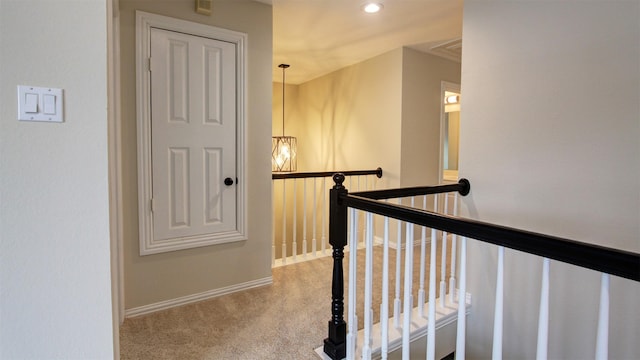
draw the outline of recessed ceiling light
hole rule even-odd
[[[375,3],[371,2],[373,3],[368,3],[362,6],[362,10],[368,13],[376,13],[383,9],[383,5],[379,3]]]

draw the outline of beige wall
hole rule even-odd
[[[286,84],[285,89],[285,101],[284,105],[285,116],[284,123],[286,136],[293,136],[292,131],[297,130],[300,117],[301,119],[300,109],[304,108],[304,104],[300,104],[300,100],[298,95],[299,85]],[[282,83],[274,83],[272,85],[272,132],[273,136],[282,136],[283,116],[283,105],[282,101],[283,97],[283,93]]]
[[[114,359],[114,347],[112,322],[109,222],[107,126],[107,0],[86,1],[0,0],[0,325],[0,359]],[[64,123],[24,122],[17,120],[17,85],[25,85],[62,88],[64,92]]]
[[[440,135],[441,81],[460,83],[460,64],[454,62],[406,48],[399,48],[299,85],[286,85],[286,135],[298,137],[298,171],[354,170],[383,168],[384,176],[379,180],[368,180],[367,188],[383,188],[434,184],[438,182]],[[282,135],[282,85],[274,82],[273,125],[273,135]],[[280,257],[282,224],[280,218],[282,199],[281,184],[275,188],[274,197],[278,219],[275,224],[276,236],[276,256]],[[289,227],[288,242],[292,240],[291,226],[293,219],[290,205],[287,221]],[[297,186],[298,210],[302,208],[301,183]],[[299,219],[297,228],[299,249],[302,237],[302,225]],[[293,185],[287,187],[288,203],[292,202]],[[358,191],[355,179],[353,184],[346,183],[347,188]],[[365,182],[362,178],[360,185],[364,191]],[[318,214],[318,227],[322,220]],[[312,206],[308,200],[308,209]]]
[[[264,214],[271,214],[270,167],[271,99],[272,23],[271,6],[247,0],[227,0],[213,1],[213,16],[206,16],[195,13],[193,0],[157,1],[124,1],[120,3],[121,19],[122,71],[122,125],[124,216],[124,236],[125,308],[129,309],[251,281],[270,277],[271,223]],[[247,182],[249,239],[245,241],[139,257],[137,190],[136,122],[135,102],[135,9],[242,32],[248,34],[247,70],[247,179],[240,179]]]
[[[640,4],[635,2],[527,2],[470,0],[465,2],[463,55],[460,175],[471,180],[471,195],[464,199],[463,213],[474,218],[607,246],[640,252],[640,70]],[[594,357],[597,309],[599,296],[599,274],[551,261],[551,277],[549,359],[585,359]],[[505,265],[505,284],[504,359],[535,358],[537,316],[539,301],[541,259],[507,250]],[[470,242],[468,284],[474,299],[467,337],[469,359],[490,357],[497,248]],[[609,359],[633,359],[640,355],[640,312],[638,305],[640,285],[612,276],[609,345]]]
[[[299,85],[300,119],[293,125],[299,139],[301,168],[309,170],[353,169],[374,169],[380,166],[384,169],[384,178],[386,186],[395,186],[399,184],[399,175],[402,87],[402,49],[398,49]]]
[[[300,170],[362,169],[373,169],[380,166],[384,169],[385,186],[405,186],[438,182],[439,151],[440,141],[441,81],[460,83],[460,64],[407,48],[397,49],[300,85],[297,90],[287,87],[287,100],[290,104],[289,93],[295,95],[295,107],[291,109],[287,106],[287,135],[291,133],[298,137]],[[281,109],[275,101],[282,97],[274,92],[274,135],[282,132],[275,124],[280,124]],[[281,92],[281,88],[278,84],[273,87]]]
[[[439,183],[441,104],[442,95],[441,81],[460,84],[460,64],[430,54],[422,53],[412,49],[403,48],[402,100],[401,170],[400,186],[419,186]]]
[[[298,171],[362,170],[381,167],[385,170],[383,179],[375,181],[377,188],[397,186],[399,174],[400,138],[401,68],[402,50],[398,49],[299,85],[286,85],[285,131],[287,136],[296,136],[298,140]],[[275,223],[276,259],[281,256],[282,250],[282,186],[279,181],[274,190],[274,201],[277,219]],[[282,135],[282,83],[273,83],[273,135]],[[307,242],[310,250],[313,237],[313,180],[307,180]],[[287,247],[291,250],[293,235],[293,196],[293,184],[289,180],[287,188]],[[320,249],[322,238],[322,183],[319,179],[316,184],[317,201],[316,230],[317,245]],[[303,231],[302,217],[297,215],[297,232],[298,251],[302,251]],[[296,186],[298,214],[303,211],[302,182],[298,181]],[[346,186],[352,190],[358,186],[355,178],[353,185],[347,182]],[[332,181],[327,179],[325,185],[328,189],[332,185]],[[328,228],[328,215],[325,219],[325,233]],[[364,189],[364,178],[359,185]],[[368,186],[373,187],[373,181],[368,181]]]

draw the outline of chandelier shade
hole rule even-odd
[[[293,172],[297,171],[297,140],[295,137],[287,136],[277,136],[272,138],[272,172]]]
[[[297,171],[297,138],[290,136],[285,136],[285,131],[284,127],[285,119],[285,69],[290,66],[286,64],[280,64],[279,67],[282,68],[283,73],[282,90],[282,136],[272,136],[272,172],[293,172]]]

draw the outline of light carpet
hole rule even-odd
[[[169,359],[246,360],[277,360],[290,359],[294,360],[317,359],[314,349],[322,345],[327,335],[327,323],[330,318],[332,259],[328,257],[281,267],[273,269],[273,284],[134,318],[126,319],[120,330],[121,360]],[[380,247],[374,247],[374,304],[380,304],[382,251]],[[420,251],[416,246],[414,256],[414,303],[419,283]],[[360,252],[358,258],[358,297],[362,296],[364,267],[364,252]],[[390,249],[390,281],[392,285],[395,278],[395,251]],[[362,300],[357,310],[359,327],[363,327]],[[346,303],[348,260],[345,256],[345,310]],[[378,321],[379,305],[374,305],[374,320]],[[428,280],[429,247],[427,246],[427,266],[426,277]],[[394,286],[390,285],[390,291],[393,298]]]

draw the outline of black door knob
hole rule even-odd
[[[226,179],[225,177],[224,183],[226,186],[230,186],[233,185],[234,182],[232,178],[227,177]]]

